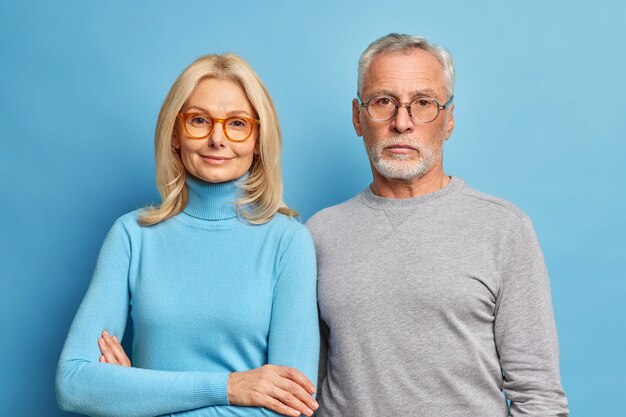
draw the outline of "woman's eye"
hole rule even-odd
[[[209,119],[204,116],[198,115],[194,115],[196,116],[191,117],[190,122],[195,125],[200,125],[211,124],[210,119]]]
[[[229,126],[233,127],[234,128],[243,128],[247,127],[249,123],[244,119],[237,118],[235,119],[231,119],[229,122]]]

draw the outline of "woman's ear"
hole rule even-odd
[[[176,130],[174,129],[173,134],[172,132],[171,146],[173,151],[177,152],[179,151],[181,146],[180,143],[180,139]]]

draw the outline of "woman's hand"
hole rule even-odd
[[[304,374],[293,368],[275,365],[265,365],[261,367],[247,371],[230,373],[228,380],[228,399],[231,405],[250,406],[260,406],[284,415],[295,416],[302,414],[310,417],[319,406],[312,395],[315,391],[315,387]]]
[[[125,352],[116,336],[110,336],[106,330],[101,334],[103,335],[98,340],[98,345],[100,349],[101,355],[99,359],[99,362],[119,365],[129,367],[131,366],[131,362]]]

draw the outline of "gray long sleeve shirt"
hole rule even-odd
[[[511,203],[481,193],[465,185],[461,179],[453,177],[448,185],[435,193],[406,199],[386,199],[374,195],[369,188],[345,203],[320,211],[306,223],[314,238],[318,260],[318,299],[324,337],[320,365],[318,417],[372,416],[455,417],[500,417],[509,415],[506,399],[510,399],[512,416],[563,417],[568,415],[567,401],[560,382],[558,346],[547,273],[542,255],[529,218]]]

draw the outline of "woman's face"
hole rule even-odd
[[[213,183],[225,182],[241,177],[251,166],[256,149],[256,144],[258,137],[258,128],[255,124],[252,128],[252,132],[246,140],[241,142],[233,142],[227,139],[221,122],[215,122],[212,131],[208,137],[201,139],[193,139],[187,133],[184,127],[184,121],[178,117],[175,128],[173,139],[174,145],[180,148],[180,156],[187,171],[196,178]],[[180,113],[197,113],[216,118],[225,119],[232,116],[240,116],[255,120],[257,116],[242,87],[236,82],[231,80],[210,78],[200,81],[182,109]]]

